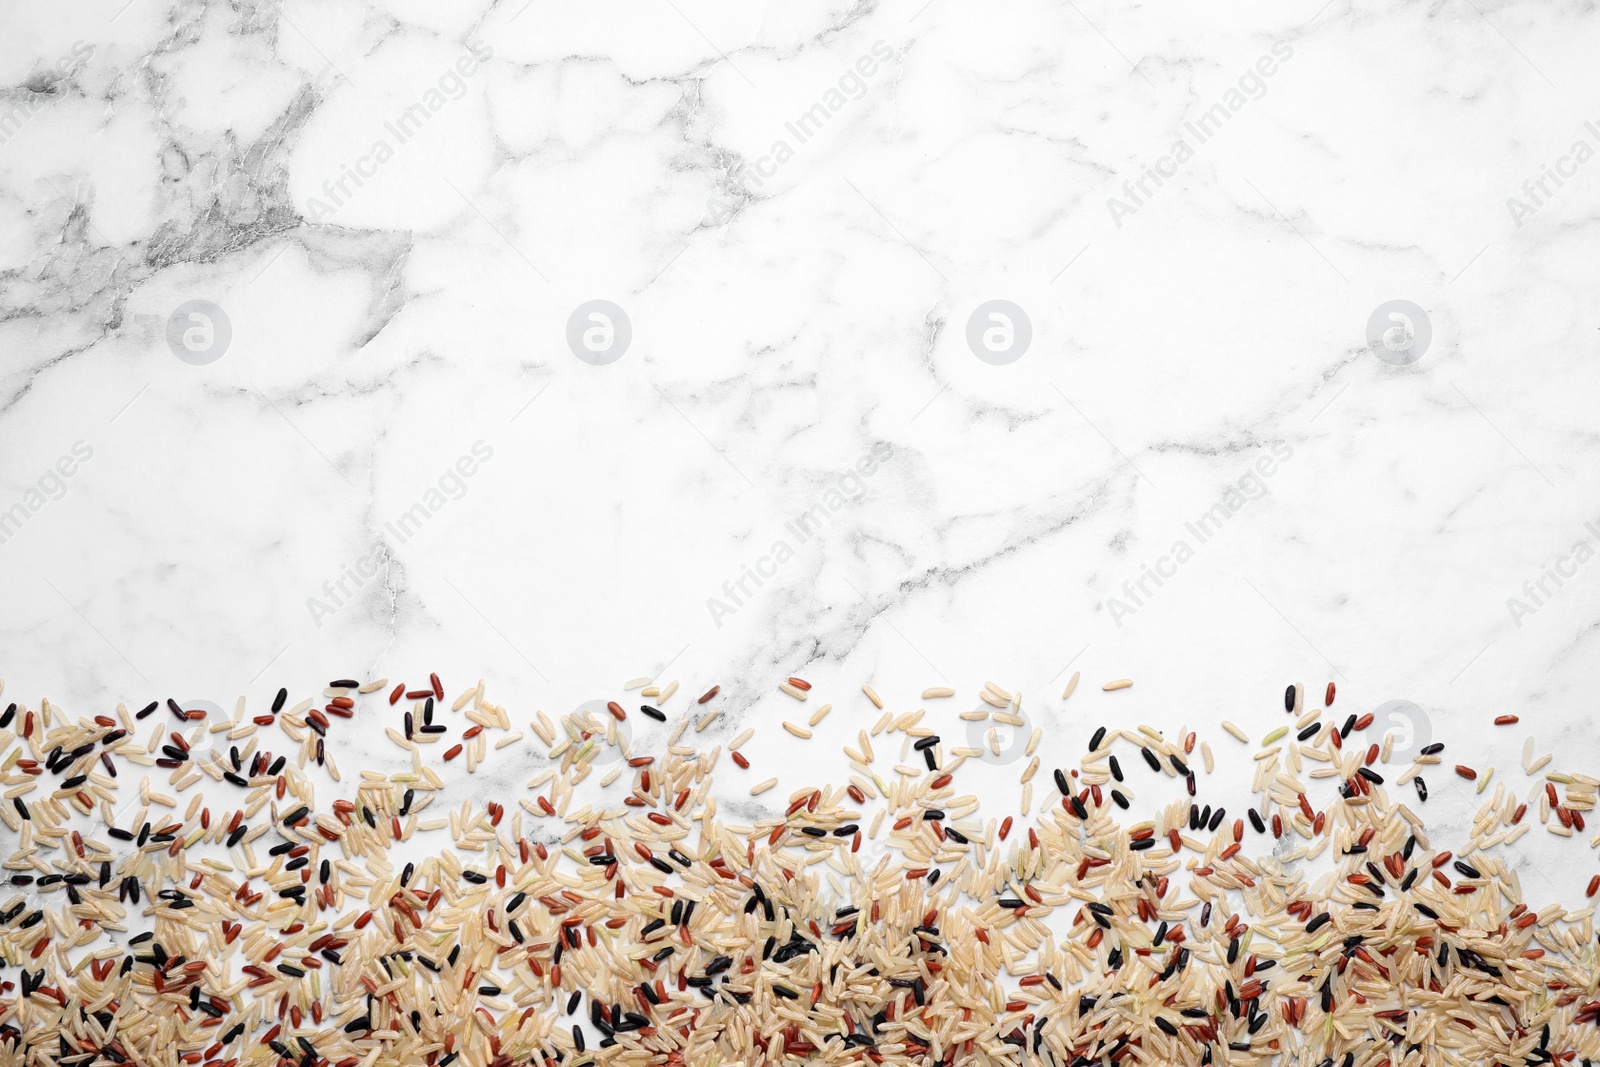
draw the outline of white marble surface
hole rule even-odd
[[[764,5],[701,1],[213,5],[95,0],[74,5],[13,4],[1,15],[0,268],[0,666],[10,700],[48,698],[76,712],[153,698],[260,701],[340,676],[445,677],[452,694],[479,674],[516,714],[615,694],[636,674],[723,687],[728,723],[791,714],[775,683],[804,673],[861,721],[866,680],[903,703],[945,681],[970,698],[985,677],[1021,691],[1077,744],[1094,724],[1056,698],[1072,670],[1084,672],[1084,716],[1133,713],[1168,726],[1272,714],[1286,681],[1337,682],[1351,711],[1409,698],[1476,758],[1491,759],[1486,717],[1516,710],[1550,748],[1585,737],[1599,673],[1600,563],[1560,563],[1578,540],[1600,550],[1594,313],[1600,19],[1583,5],[1298,3],[1187,9],[1108,3]],[[1397,298],[1425,308],[1432,342],[1416,362],[1395,367],[1368,351],[1368,316]],[[633,340],[609,365],[580,361],[565,340],[569,315],[595,298],[626,310]],[[974,309],[998,297],[1026,310],[1032,343],[1014,363],[980,361],[966,341]],[[182,361],[168,344],[169,319],[195,299],[221,307],[232,336],[212,363]],[[1185,526],[1222,501],[1237,504],[1204,543]],[[1522,588],[1558,564],[1573,573],[1533,599]],[[804,541],[787,525],[815,504],[825,517]],[[1097,682],[1135,677],[1121,706]],[[1147,564],[1171,576],[1133,592]]]

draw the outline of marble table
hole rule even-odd
[[[1184,9],[1101,2],[762,5],[705,0],[205,4],[91,0],[11,6],[0,21],[0,672],[8,701],[49,699],[76,714],[153,698],[261,705],[282,685],[307,695],[333,677],[445,678],[452,695],[480,677],[517,718],[618,696],[633,676],[681,680],[676,704],[718,682],[724,732],[761,722],[768,756],[794,778],[815,758],[775,727],[795,710],[776,684],[804,675],[846,739],[875,716],[858,688],[869,681],[898,709],[947,683],[965,710],[986,678],[1019,693],[1069,757],[1100,721],[1268,728],[1289,682],[1338,683],[1340,711],[1410,701],[1405,730],[1453,740],[1463,759],[1513,768],[1524,735],[1580,765],[1600,670],[1595,315],[1600,17],[1576,7],[1316,3]],[[346,735],[346,768],[388,746],[375,726]],[[1522,728],[1493,734],[1489,719],[1510,711]]]

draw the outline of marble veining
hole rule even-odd
[[[724,687],[727,724],[777,716],[775,683],[798,671],[858,703],[861,681],[911,702],[924,685],[999,680],[1076,730],[1064,679],[1137,678],[1121,707],[1172,726],[1271,705],[1286,680],[1337,681],[1353,706],[1408,698],[1445,725],[1515,708],[1553,746],[1584,728],[1600,638],[1595,289],[1597,16],[1588,4],[1317,2],[1184,9],[1110,2],[773,4],[656,0],[620,4],[91,1],[10,6],[0,21],[0,668],[11,700],[48,698],[76,712],[157,696],[229,702],[342,675],[479,677],[511,707],[567,710],[640,674]]]

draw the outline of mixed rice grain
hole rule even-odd
[[[1529,909],[1517,873],[1489,852],[1541,823],[1554,836],[1585,833],[1600,779],[1549,772],[1524,802],[1500,779],[1477,811],[1460,852],[1434,850],[1418,815],[1386,794],[1387,746],[1362,737],[1372,719],[1325,723],[1294,685],[1283,699],[1305,722],[1272,730],[1255,756],[1253,805],[1233,815],[1199,797],[1192,753],[1212,772],[1215,758],[1201,731],[1102,726],[1074,764],[1030,732],[1018,814],[985,820],[962,766],[1000,748],[949,748],[923,710],[889,713],[845,750],[850,772],[836,783],[809,762],[785,802],[745,802],[728,822],[711,792],[723,745],[698,746],[719,710],[681,715],[661,744],[634,741],[623,705],[527,721],[548,752],[518,798],[445,800],[444,761],[460,774],[514,758],[523,735],[478,681],[441,714],[444,686],[432,673],[425,688],[340,678],[315,700],[210,722],[175,705],[77,718],[46,702],[0,713],[0,815],[10,836],[0,928],[0,1056],[20,1064],[305,1067],[577,1067],[801,1062],[899,1064],[1293,1064],[1388,1067],[1427,1063],[1557,1064],[1600,1056],[1593,919],[1589,910]],[[370,693],[406,769],[359,771],[337,799],[317,798],[310,762],[338,777],[332,744]],[[1020,699],[990,681],[980,693],[998,723],[1021,726]],[[1123,822],[1137,787],[1171,799],[1154,818]],[[900,763],[879,763],[871,739],[897,734]],[[1334,871],[1309,885],[1294,864],[1321,856]],[[674,691],[637,677],[623,686],[664,704]],[[579,787],[590,776],[623,792],[603,805]],[[1052,768],[1036,817],[1032,783],[1041,764]],[[726,746],[741,771],[753,727]],[[1429,746],[1408,769],[1421,800]],[[804,700],[812,684],[790,677],[778,687]],[[1494,775],[1456,767],[1483,794]],[[779,785],[771,776],[748,790],[757,798]]]

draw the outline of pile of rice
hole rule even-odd
[[[719,818],[713,773],[759,778],[740,751],[752,730],[708,748],[716,689],[674,717],[665,745],[636,752],[625,727],[633,713],[661,719],[675,688],[644,684],[638,713],[620,705],[530,720],[542,767],[521,792],[484,803],[441,773],[527,758],[532,741],[477,683],[447,707],[437,675],[423,689],[339,679],[317,701],[225,716],[168,702],[86,718],[12,704],[0,721],[9,894],[0,905],[0,1057],[13,1064],[398,1065],[850,1063],[1052,1063],[1533,1064],[1591,1058],[1600,1046],[1595,933],[1590,910],[1529,909],[1516,876],[1488,851],[1539,824],[1564,836],[1580,831],[1600,782],[1580,774],[1544,773],[1533,805],[1475,776],[1484,804],[1454,856],[1431,843],[1417,814],[1393,795],[1441,758],[1435,746],[1395,774],[1387,738],[1362,738],[1372,716],[1337,718],[1290,688],[1287,726],[1255,751],[1252,809],[1232,814],[1204,805],[1196,784],[1215,764],[1209,742],[1143,727],[1099,730],[1076,760],[1043,751],[1035,730],[1020,787],[1030,797],[1042,755],[1054,788],[1039,812],[993,817],[980,811],[1016,802],[962,793],[963,768],[986,750],[945,744],[922,709],[883,713],[845,749],[845,775],[749,803],[771,813],[744,823]],[[336,764],[341,718],[381,722],[409,766],[346,783]],[[1150,820],[1124,822],[1134,775],[1156,775],[1177,798]],[[989,683],[981,694],[999,722],[1019,722],[1020,699]],[[340,797],[319,803],[312,765],[330,775]],[[783,692],[805,700],[811,685],[790,678]],[[1302,859],[1329,868],[1308,885]],[[615,784],[602,807],[583,798]]]

